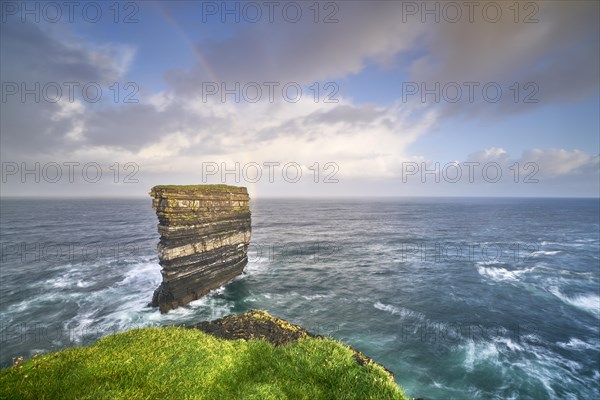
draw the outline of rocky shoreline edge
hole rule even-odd
[[[189,325],[184,325],[184,327],[192,329],[198,329],[206,333],[221,339],[232,340],[264,340],[276,346],[283,346],[301,339],[305,338],[320,339],[326,336],[312,334],[300,326],[289,322],[283,319],[270,315],[267,311],[254,309],[249,311],[238,314],[233,314],[211,321],[205,321]],[[339,341],[337,342],[351,350],[358,365],[363,366],[371,363],[377,365],[387,372],[391,380],[395,380],[392,372],[381,364],[376,362],[372,359],[353,347]],[[412,400],[426,400],[422,398],[415,398]]]
[[[208,334],[222,339],[233,340],[245,340],[262,339],[276,346],[282,346],[303,338],[324,338],[324,336],[312,334],[300,326],[279,318],[273,316],[263,310],[256,310],[255,309],[239,314],[233,314],[211,321],[205,321],[191,325],[184,326],[188,328],[198,329]],[[382,365],[376,362],[351,346],[344,344],[347,347],[354,353],[354,357],[357,363],[362,366],[371,363],[378,365],[386,371],[393,380],[393,373]]]
[[[326,336],[312,334],[300,326],[274,316],[263,310],[253,309],[239,314],[231,314],[221,318],[210,321],[205,321],[183,326],[192,329],[198,329],[217,338],[228,340],[264,340],[276,346],[283,346],[304,338],[321,339]],[[392,372],[384,366],[351,346],[338,341],[342,345],[351,350],[358,365],[363,366],[370,364],[377,365],[387,372],[391,380],[395,380]],[[420,397],[411,400],[426,400]]]

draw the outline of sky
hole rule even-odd
[[[508,1],[300,1],[214,2],[210,1],[0,2],[0,74],[1,82],[0,138],[2,166],[1,196],[74,197],[145,197],[153,185],[219,183],[248,187],[252,197],[476,196],[599,197],[600,159],[600,1],[554,1],[516,2]]]

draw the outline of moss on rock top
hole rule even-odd
[[[159,185],[155,186],[151,189],[151,193],[156,192],[163,191],[178,192],[197,192],[201,193],[212,192],[245,192],[247,191],[246,187],[221,184],[200,184],[198,185]]]

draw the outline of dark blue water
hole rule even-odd
[[[0,302],[2,366],[10,365],[12,356],[49,351],[68,346],[92,343],[101,336],[133,327],[193,322],[260,307],[318,333],[330,335],[354,346],[391,369],[407,394],[435,399],[600,399],[600,303],[599,200],[573,199],[446,199],[356,200],[260,200],[252,203],[253,236],[247,273],[202,299],[164,316],[145,306],[161,279],[156,254],[156,219],[149,200],[1,200],[2,257]]]

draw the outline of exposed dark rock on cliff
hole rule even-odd
[[[244,313],[229,315],[213,321],[205,321],[192,325],[191,327],[220,338],[232,340],[239,339],[251,340],[252,339],[263,339],[275,345],[284,345],[302,338],[315,337],[299,326],[292,324],[284,320],[272,316],[266,312],[261,310],[252,310]]]
[[[320,338],[320,335],[313,335],[298,325],[292,324],[282,319],[274,317],[265,311],[259,310],[252,310],[241,314],[231,315],[212,321],[205,321],[189,326],[190,328],[194,328],[217,337],[230,340],[241,339],[249,340],[254,339],[263,339],[275,345],[284,345],[302,338]],[[358,364],[362,366],[366,364],[374,361],[359,351],[347,345],[354,353],[354,357]],[[386,368],[378,364],[379,365],[393,377],[393,373]]]
[[[161,236],[158,246],[158,253],[163,281],[155,291],[150,305],[158,308],[164,313],[197,299],[240,274],[247,263],[247,253],[251,232],[251,223],[249,205],[249,196],[245,187],[239,187],[223,185],[196,185],[182,186],[173,185],[152,187],[150,194],[153,198],[153,207],[156,211],[159,221],[158,230]]]

